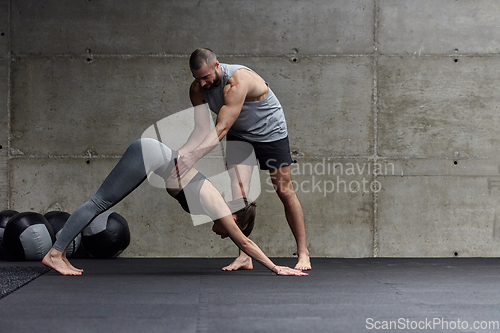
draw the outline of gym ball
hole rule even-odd
[[[33,212],[23,212],[15,215],[9,220],[5,228],[3,240],[5,248],[9,258],[13,260],[41,260],[53,245],[55,238],[52,226],[48,222],[41,214]]]
[[[55,234],[56,241],[60,233],[66,222],[71,215],[69,213],[60,211],[51,211],[44,214],[44,216],[52,227]],[[81,245],[81,234],[78,234],[68,246],[66,249],[66,256],[69,258],[73,256]]]
[[[93,257],[102,259],[109,258],[113,258],[119,255],[127,248],[130,243],[130,233],[127,221],[122,216],[115,212],[111,211],[106,211],[95,218],[82,232],[82,244],[85,250]]]
[[[4,248],[3,243],[3,236],[5,228],[5,227],[10,219],[12,217],[18,213],[17,211],[13,210],[5,210],[0,212],[0,259],[5,259],[7,258],[7,254]]]

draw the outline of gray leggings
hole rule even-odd
[[[118,203],[139,186],[149,176],[160,178],[151,180],[160,186],[165,182],[159,182],[158,179],[162,180],[170,175],[169,166],[172,156],[172,151],[166,146],[155,139],[146,139],[137,140],[130,145],[118,163],[104,181],[94,196],[88,201],[81,206],[71,215],[58,237],[53,247],[61,252],[64,251],[74,238],[96,217]]]

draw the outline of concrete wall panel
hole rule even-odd
[[[107,175],[118,161],[117,159],[94,159],[89,163],[84,159],[30,159],[24,158],[14,160],[12,171],[12,176],[15,183],[19,185],[12,192],[12,208],[21,211],[36,211],[43,214],[52,210],[62,210],[71,213],[93,195]],[[170,198],[165,190],[153,187],[146,182],[112,209],[127,219],[131,233],[131,244],[123,256],[174,256],[191,253],[202,256],[202,252],[196,252],[198,247],[187,243],[186,238],[196,244],[198,231],[192,224],[190,216],[183,211],[174,199]]]
[[[13,33],[18,37],[13,41],[13,52],[17,54],[65,54],[69,53],[80,54],[87,52],[102,54],[189,54],[198,47],[209,47],[221,54],[289,54],[298,51],[304,54],[359,53],[372,52],[374,4],[361,0],[329,1],[325,0],[303,1],[233,1],[229,0],[217,1],[129,1],[43,1],[13,1],[12,16]]]
[[[4,56],[8,55],[10,50],[9,43],[9,1],[1,1],[0,4],[0,56]]]
[[[362,156],[371,155],[373,148],[373,114],[371,101],[372,96],[373,67],[371,58],[347,57],[334,58],[330,57],[278,58],[249,58],[245,57],[227,58],[221,57],[221,61],[226,62],[243,64],[253,69],[266,80],[280,101],[284,109],[288,127],[291,147],[293,151],[310,156],[343,156],[347,155]]]
[[[294,165],[292,170],[294,183],[300,200],[306,209],[312,206],[317,208],[306,216],[306,221],[310,251],[315,256],[367,257],[372,255],[372,245],[373,237],[371,223],[373,216],[373,202],[370,184],[373,180],[368,171],[368,161],[360,160],[307,160]],[[155,188],[146,182],[112,209],[127,218],[131,232],[131,244],[123,256],[216,256],[220,257],[237,255],[237,249],[231,241],[222,241],[211,230],[212,222],[194,226],[191,218],[163,189]],[[43,214],[54,209],[72,212],[91,197],[118,160],[114,159],[68,159],[18,158],[13,161],[12,177],[17,186],[12,192],[12,208],[21,211],[36,211]],[[252,238],[269,256],[290,256],[296,251],[295,242],[286,221],[283,207],[271,184],[267,172],[260,172],[262,193],[257,200],[257,219]]]
[[[82,154],[89,150],[99,154],[121,154],[124,148],[154,122],[189,107],[188,88],[192,78],[185,58],[138,58],[130,59],[98,58],[89,62],[84,58],[66,59],[36,59],[23,57],[13,63],[13,101],[14,111],[12,117],[13,146],[16,154],[53,154],[57,155]],[[285,110],[293,150],[311,155],[369,155],[372,148],[373,126],[371,100],[372,90],[372,64],[370,59],[354,58],[304,58],[295,63],[287,58],[221,58],[222,62],[245,64],[256,71],[268,81],[281,102]]]
[[[8,109],[8,60],[0,60],[0,210],[8,209],[9,193],[9,189],[8,166],[9,162],[8,155],[8,140],[9,132],[8,128],[9,124]]]
[[[500,211],[497,206],[500,199],[500,186],[491,187],[492,179],[500,185],[500,177],[490,178],[484,177],[430,176],[426,177],[416,176],[414,177],[380,177],[383,189],[378,196],[378,229],[380,237],[379,255],[383,257],[408,257],[417,256],[421,257],[480,256],[500,256]]]
[[[121,155],[130,143],[141,136],[144,130],[157,121],[192,106],[189,101],[188,90],[192,77],[185,58],[99,58],[89,61],[85,58],[40,58],[22,57],[13,62],[12,125],[12,146],[14,155],[85,155],[87,151],[102,155]]]
[[[379,161],[384,167],[380,175],[411,176],[472,176],[495,177],[500,175],[500,159],[486,159],[482,160],[464,159],[405,159],[403,160],[389,160]],[[385,169],[385,165],[390,166]]]
[[[291,166],[292,181],[305,212],[305,218],[307,237],[309,250],[312,256],[323,257],[366,257],[373,256],[373,230],[372,223],[374,214],[373,203],[373,177],[371,164],[368,160],[348,159],[300,159],[297,164]],[[272,251],[274,234],[279,231],[291,234],[286,225],[286,221],[277,197],[272,191],[269,180],[263,179],[265,183],[262,187],[263,194],[269,193],[273,198],[265,196],[258,203],[263,211],[263,221],[269,221],[278,211],[281,215],[282,223],[277,225],[279,229],[275,230],[268,225],[256,228],[255,235],[267,234],[261,243]],[[293,237],[284,242],[290,250],[296,251],[295,243]],[[279,252],[275,255],[289,255],[290,252]]]
[[[450,0],[406,0],[402,1],[396,0],[380,0],[379,5],[379,28],[378,33],[379,51],[384,54],[414,54],[421,55],[425,54],[480,53],[498,53],[500,49],[500,31],[497,26],[500,19],[500,2],[485,0],[462,1]]]
[[[498,157],[500,142],[498,134],[500,103],[499,85],[500,58],[468,57],[464,58],[442,57],[405,58],[397,57],[383,57],[379,60],[378,85],[379,99],[378,130],[379,154],[385,157],[415,157],[419,158],[440,157],[460,157],[471,158]]]

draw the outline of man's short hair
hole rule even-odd
[[[194,51],[191,55],[189,61],[190,68],[193,70],[198,70],[206,63],[210,65],[215,64],[217,60],[215,53],[211,50],[207,48],[199,48]]]

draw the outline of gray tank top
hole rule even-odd
[[[253,142],[270,142],[279,140],[288,136],[287,127],[282,106],[270,88],[268,86],[268,93],[265,100],[254,102],[244,102],[242,109],[238,117],[230,129],[228,133],[234,136]],[[223,90],[229,79],[237,69],[246,69],[254,72],[247,67],[239,65],[233,65],[220,63],[222,71],[221,84],[209,90],[202,89],[206,103],[208,103],[211,110],[217,114],[219,113],[221,108],[224,104]]]

